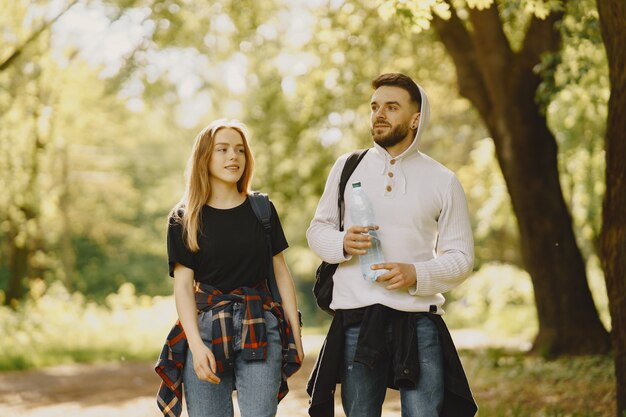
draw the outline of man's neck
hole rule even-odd
[[[386,151],[390,154],[393,159],[400,155],[404,152],[410,147],[413,142],[415,138],[414,136],[415,132],[413,131],[400,142],[395,145],[385,148]]]

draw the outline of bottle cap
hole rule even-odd
[[[354,182],[353,184],[352,182],[352,187],[355,188],[360,188],[361,186],[361,182]]]

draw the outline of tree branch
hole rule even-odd
[[[511,66],[514,56],[507,38],[503,29],[503,23],[500,17],[497,6],[497,2],[493,2],[488,9],[481,10],[470,8],[469,13],[473,27],[475,47],[484,72],[485,78],[491,80],[489,84],[494,86],[497,91],[501,91],[506,84],[503,77],[507,77],[510,73]]]
[[[19,45],[11,52],[7,58],[0,62],[0,71],[6,70],[24,51],[29,45],[33,42],[46,30],[50,27],[73,6],[81,0],[72,0],[68,5],[51,20],[43,23],[41,27],[36,30],[24,41]]]
[[[518,54],[519,65],[524,69],[531,70],[540,62],[542,53],[558,51],[561,46],[561,33],[556,24],[561,21],[564,15],[564,10],[558,11],[553,11],[548,15],[546,19],[540,19],[535,16],[533,16],[526,33],[521,50]]]
[[[432,22],[436,32],[455,64],[460,94],[471,101],[485,121],[487,119],[491,111],[492,106],[481,71],[481,66],[477,55],[472,37],[461,20],[458,16],[454,7],[450,1],[448,1],[451,12],[451,17],[445,20],[435,15]]]

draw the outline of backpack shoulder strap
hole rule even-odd
[[[344,206],[345,208],[344,199],[344,194],[345,190],[348,180],[369,149],[364,149],[355,151],[350,155],[346,161],[344,166],[340,177],[338,198],[339,214],[339,223],[340,231],[343,231],[343,224]]]
[[[276,281],[273,265],[273,253],[271,239],[271,207],[269,198],[267,194],[256,191],[254,191],[249,197],[252,208],[256,216],[262,225],[265,233],[269,256],[269,266],[268,270],[269,272],[268,283],[271,294],[274,301],[280,303],[282,302]]]
[[[271,209],[268,195],[264,193],[258,191],[254,191],[249,197],[252,208],[255,214],[261,223],[266,234],[271,232],[271,225],[270,221],[271,215]]]

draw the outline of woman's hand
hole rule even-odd
[[[301,336],[297,338],[296,338],[295,342],[298,355],[301,364],[302,363],[303,363],[305,356],[305,354],[303,348],[302,340]]]
[[[214,355],[210,349],[201,341],[193,345],[189,345],[192,352],[193,362],[193,366],[197,376],[200,380],[204,380],[214,384],[219,384],[220,378],[215,374],[216,370],[216,364]]]

